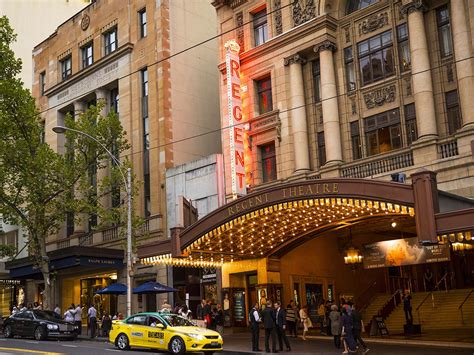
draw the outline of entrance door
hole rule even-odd
[[[312,321],[316,322],[318,317],[317,314],[317,309],[323,298],[323,284],[305,284],[305,289],[306,303],[308,307],[309,316]]]
[[[248,306],[249,310],[254,306],[258,299],[256,286],[257,284],[257,274],[247,275],[248,295]]]

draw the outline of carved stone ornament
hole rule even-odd
[[[344,29],[345,37],[345,41],[346,43],[350,43],[350,27],[345,27]]]
[[[384,105],[386,103],[395,102],[396,86],[391,84],[390,86],[379,88],[369,92],[363,94],[364,100],[366,104],[367,109],[370,109]]]
[[[313,49],[315,53],[318,53],[327,50],[334,52],[337,48],[336,44],[328,40],[327,40],[315,45]]]
[[[86,14],[82,17],[81,24],[81,28],[83,31],[87,30],[88,26],[89,28],[90,22],[90,17]]]
[[[282,17],[281,4],[281,0],[274,0],[274,17],[276,34],[278,35],[282,33],[283,33]]]
[[[245,50],[244,43],[244,35],[243,16],[243,12],[240,12],[236,14],[237,36],[237,42],[239,45],[242,52]]]
[[[387,25],[388,23],[388,15],[387,11],[382,13],[376,14],[370,16],[359,24],[359,33],[360,35],[369,33],[374,31]]]
[[[406,3],[402,6],[400,10],[403,16],[404,15],[408,15],[414,12],[419,11],[426,11],[427,9],[426,5],[425,5],[423,0],[413,0],[413,1]]]
[[[227,2],[229,6],[233,9],[234,9],[243,4],[247,2],[247,0],[228,0]]]
[[[412,95],[412,91],[411,76],[409,76],[405,78],[406,94],[407,96],[411,96]]]
[[[314,0],[293,0],[292,16],[294,22],[294,26],[297,26],[306,22],[316,17],[316,8]]]
[[[287,66],[288,66],[292,64],[299,64],[303,65],[307,62],[306,60],[302,55],[298,54],[294,54],[294,55],[284,58],[284,65]]]

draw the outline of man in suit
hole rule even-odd
[[[276,314],[276,331],[278,339],[280,352],[281,351],[283,351],[283,341],[284,341],[287,351],[291,351],[291,348],[287,337],[285,332],[286,328],[286,314],[285,310],[281,307],[281,302],[277,301],[274,305]]]
[[[272,352],[277,354],[276,345],[276,314],[271,302],[267,300],[267,307],[263,310],[262,317],[265,330],[265,351],[270,353],[269,339],[271,336],[272,340]]]
[[[252,335],[252,351],[260,352],[259,345],[259,325],[261,321],[259,311],[259,302],[256,302],[254,306],[250,311],[249,313],[249,317]]]

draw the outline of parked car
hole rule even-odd
[[[47,338],[62,338],[75,339],[79,332],[78,328],[74,323],[66,322],[50,311],[34,310],[25,310],[12,315],[5,320],[3,326],[3,333],[6,339],[15,336],[28,337],[32,337],[39,341]]]
[[[128,350],[132,346],[136,347],[157,349],[167,351],[173,354],[178,355],[188,352],[203,352],[206,354],[213,354],[214,352],[223,350],[223,340],[220,334],[214,331],[199,327],[185,318],[174,314],[162,312],[147,312],[133,315],[122,321],[113,321],[112,328],[109,335],[109,341],[121,350]]]

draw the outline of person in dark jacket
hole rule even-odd
[[[262,317],[265,330],[265,351],[270,353],[269,339],[272,338],[272,352],[275,353],[277,352],[276,347],[276,314],[271,302],[267,300],[266,308],[263,310]]]
[[[295,339],[297,336],[297,326],[296,328],[297,320],[297,309],[295,305],[293,300],[290,300],[290,302],[287,306],[286,313],[286,320],[287,328],[289,332],[289,335],[294,337]]]
[[[286,328],[286,314],[285,310],[281,307],[281,301],[280,303],[279,301],[274,304],[276,316],[276,331],[278,339],[279,345],[279,350],[283,352],[283,342],[285,343],[286,349],[287,351],[291,351],[290,343],[289,342],[285,332]]]
[[[252,351],[258,352],[262,351],[259,348],[259,325],[261,321],[259,310],[259,302],[256,302],[253,308],[250,310],[249,315],[249,319],[251,328],[252,336]]]
[[[345,354],[350,353],[354,353],[356,350],[356,344],[353,335],[353,321],[351,316],[348,312],[349,305],[342,306],[342,315],[341,319],[342,327],[342,334],[341,334],[344,344],[345,351],[344,352]]]
[[[361,334],[364,330],[364,326],[362,318],[362,316],[356,309],[354,303],[352,306],[352,310],[351,314],[353,322],[353,335],[355,342],[360,344],[363,348],[363,353],[366,354],[369,350],[369,349],[365,343],[361,336]]]
[[[203,318],[206,322],[206,327],[209,329],[211,329],[212,325],[212,310],[211,305],[213,303],[209,300],[207,300],[205,305],[204,305],[202,313],[203,313]]]

